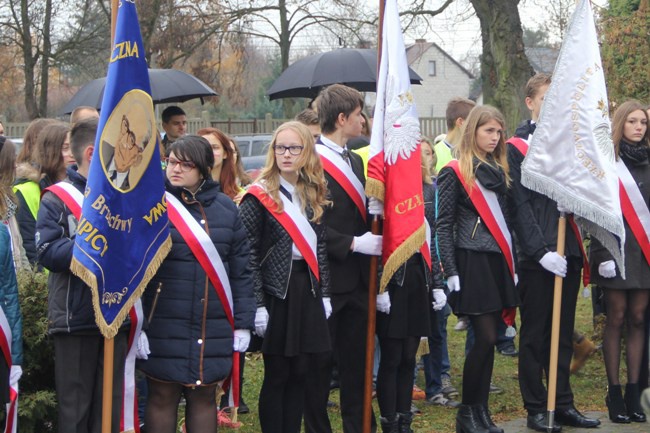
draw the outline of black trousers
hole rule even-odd
[[[519,361],[519,383],[525,409],[531,414],[547,412],[547,391],[543,381],[548,378],[550,354],[550,344],[554,290],[554,275],[540,267],[533,269],[521,267],[518,272],[519,280],[518,287],[521,299],[520,313],[521,317]],[[581,277],[580,267],[574,263],[569,262],[567,275],[563,282],[560,325],[556,404],[556,409],[565,409],[573,406],[573,395],[570,384],[570,365],[573,352],[573,344],[572,339],[575,321],[575,312]]]
[[[368,302],[367,291],[360,288],[351,293],[342,295],[332,294],[331,299],[333,312],[328,321],[333,350],[333,354],[336,358],[339,372],[340,392],[340,407],[344,433],[362,433],[364,377]],[[305,433],[332,433],[327,413],[327,405],[332,367],[332,358],[319,362],[313,373],[307,375],[304,415]],[[376,431],[375,413],[371,413],[372,432]]]
[[[100,335],[86,335],[59,333],[52,336],[55,352],[55,370],[56,392],[58,403],[58,433],[101,433],[104,350],[104,338]],[[127,331],[122,331],[115,335],[111,432],[116,433],[120,432],[120,423],[124,376],[124,366],[127,348]]]

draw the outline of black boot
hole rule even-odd
[[[383,433],[399,433],[398,426],[398,415],[393,415],[388,417],[380,417],[380,422]]]
[[[633,384],[627,383],[625,391],[625,403],[627,410],[627,414],[629,418],[632,422],[646,422],[646,416],[641,407],[640,402],[640,394],[639,387],[638,383]]]
[[[456,419],[456,433],[489,433],[489,430],[484,426],[480,416],[480,405],[467,405],[463,404],[459,408]]]
[[[479,416],[482,422],[484,427],[488,429],[489,433],[504,433],[504,430],[495,425],[491,418],[490,412],[486,405],[479,405]]]
[[[622,395],[621,384],[617,385],[608,385],[608,392],[606,398],[606,402],[608,409],[610,420],[615,423],[626,424],[631,422],[627,414],[624,400]]]
[[[413,415],[410,411],[406,413],[398,413],[398,433],[414,433],[410,427],[413,419]]]

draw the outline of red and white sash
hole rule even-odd
[[[584,248],[583,238],[580,230],[574,220],[573,215],[569,215],[567,220],[575,236],[576,236],[583,260],[583,286],[585,287],[589,285],[590,281],[590,268],[587,254]],[[529,146],[527,141],[519,137],[513,136],[507,142],[514,146],[524,157],[526,156]]]
[[[316,149],[321,157],[321,161],[323,165],[323,169],[342,187],[355,204],[364,220],[366,220],[366,197],[364,188],[362,184],[354,173],[352,169],[339,154],[322,144],[317,144]]]
[[[228,276],[221,258],[211,238],[180,201],[170,193],[166,193],[167,208],[170,220],[179,232],[183,238],[212,283],[224,309],[227,318],[234,331],[233,300],[232,293]]]
[[[476,179],[475,184],[478,188],[470,188],[461,174],[459,164],[457,160],[452,160],[446,165],[453,169],[461,182],[470,199],[489,231],[496,241],[500,248],[505,258],[512,276],[514,280],[515,271],[512,239],[503,214],[498,202],[497,196],[494,192],[487,189]]]
[[[260,202],[269,212],[282,226],[287,232],[307,263],[314,276],[319,280],[319,272],[317,254],[317,236],[311,225],[298,206],[297,206],[282,193],[279,194],[284,206],[284,212],[277,212],[277,205],[261,184],[255,184],[248,188],[247,193],[251,194],[257,198]]]
[[[4,311],[0,307],[0,347],[10,372],[12,365],[12,356],[11,352],[12,338],[12,332]],[[6,412],[7,416],[5,428],[5,433],[17,433],[18,409],[18,382],[14,385],[10,384],[10,402],[6,404]]]
[[[142,327],[143,317],[141,301],[139,298],[130,311],[131,327],[128,339],[128,349],[125,361],[124,376],[123,402],[122,406],[120,424],[121,431],[139,431],[138,406],[136,393],[135,368],[137,344]],[[50,191],[61,200],[71,211],[75,218],[79,221],[81,218],[81,213],[84,196],[75,186],[67,182],[59,182],[45,189],[45,191]]]
[[[647,262],[650,264],[650,213],[648,206],[640,192],[636,182],[622,160],[617,160],[617,171],[619,178],[619,184],[621,207],[623,215],[640,247]]]

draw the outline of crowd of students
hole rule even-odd
[[[265,368],[258,404],[262,432],[301,432],[326,433],[333,430],[326,410],[334,366],[338,374],[343,432],[361,432],[362,419],[370,257],[382,255],[382,236],[369,232],[368,214],[382,214],[382,202],[364,197],[365,149],[348,151],[367,125],[362,94],[341,84],[322,90],[313,107],[274,131],[262,172],[253,182],[243,170],[236,143],[217,128],[205,128],[192,135],[186,134],[185,112],[174,106],[162,113],[166,137],[161,141],[167,192],[195,236],[214,246],[213,260],[224,269],[218,278],[232,291],[234,334],[205,265],[195,257],[185,230],[171,223],[172,248],[142,296],[146,327],[138,339],[138,369],[147,378],[143,420],[147,432],[175,432],[180,398],[185,397],[185,429],[191,433],[214,433],[218,427],[216,393],[232,369],[232,352],[261,351]],[[565,255],[556,253],[558,204],[521,185],[521,166],[551,78],[539,73],[528,81],[526,103],[532,115],[508,140],[504,117],[497,109],[464,99],[451,100],[448,110],[448,135],[436,143],[422,138],[422,179],[425,216],[434,233],[431,269],[419,252],[411,256],[392,277],[385,292],[377,296],[378,369],[375,380],[381,430],[386,433],[411,433],[414,372],[421,337],[428,337],[429,353],[423,357],[428,402],[458,408],[456,427],[458,433],[502,433],[492,420],[488,404],[495,349],[504,328],[503,312],[520,307],[519,383],[529,429],[547,432],[545,376],[548,370],[554,277],[563,277],[555,433],[565,425],[586,428],[597,427],[601,421],[584,416],[575,407],[569,379],[574,340],[575,307],[585,258],[580,233],[567,230]],[[96,110],[76,109],[70,125],[51,119],[35,120],[28,128],[17,161],[13,144],[0,135],[0,252],[0,297],[10,336],[10,355],[0,362],[0,394],[5,401],[21,376],[21,323],[14,269],[33,267],[49,271],[48,320],[54,349],[59,432],[99,432],[101,419],[102,338],[95,323],[89,288],[69,271],[77,219],[53,185],[65,183],[83,194],[98,126]],[[606,400],[612,422],[646,422],[638,397],[644,385],[643,350],[647,337],[647,314],[650,267],[637,239],[626,223],[625,261],[628,278],[622,279],[611,257],[592,239],[590,263],[593,280],[606,294],[607,316],[603,345],[608,387]],[[628,100],[615,111],[612,124],[616,158],[629,174],[646,213],[650,195],[650,137],[647,106]],[[466,317],[473,333],[464,362],[460,404],[450,380],[446,333],[449,305],[456,315]],[[119,431],[128,320],[117,337],[112,430]],[[624,396],[619,378],[622,332],[626,330],[627,379]]]

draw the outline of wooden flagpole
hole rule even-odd
[[[362,433],[371,433],[372,395],[372,376],[374,364],[376,316],[377,280],[379,258],[376,256],[372,256],[370,262],[368,297],[368,316],[366,346],[364,393]],[[379,0],[379,8],[377,68],[377,80],[381,62],[383,25],[383,20],[385,5],[385,0]],[[371,232],[374,234],[380,234],[379,221],[379,216],[374,214],[371,225]]]
[[[547,408],[548,414],[547,419],[548,423],[546,432],[551,433],[553,429],[555,415],[556,401],[557,375],[558,366],[559,348],[560,321],[563,284],[563,277],[555,275],[554,290],[553,307],[549,369],[548,385]],[[561,212],[558,224],[557,254],[563,257],[565,253],[566,225],[566,217],[564,212]]]
[[[113,382],[114,366],[114,338],[105,338],[104,345],[103,380],[102,413],[102,433],[111,433],[112,409]],[[110,48],[111,52],[114,45],[118,5],[118,0],[111,0],[111,43]]]

